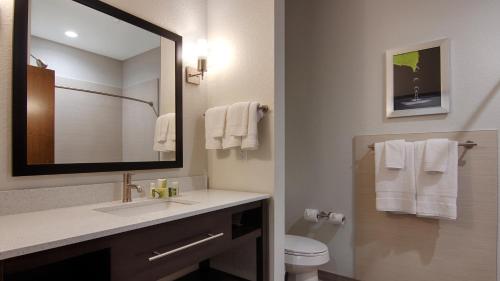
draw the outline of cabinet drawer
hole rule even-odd
[[[190,265],[195,264],[220,252],[231,239],[231,214],[226,211],[214,212],[143,229],[127,233],[126,237],[116,239],[111,252],[112,268],[112,280],[155,280]]]

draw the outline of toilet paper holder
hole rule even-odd
[[[314,222],[316,223],[325,218],[327,222],[334,224],[344,224],[346,219],[344,214],[332,212],[320,211],[316,209],[305,209],[304,214],[304,219],[307,221]]]
[[[332,212],[330,212],[320,211],[317,216],[318,219],[323,218],[329,218],[329,217]]]

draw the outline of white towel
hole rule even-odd
[[[261,120],[263,116],[263,112],[259,109],[260,103],[256,102],[252,102],[249,107],[248,128],[247,135],[242,137],[242,141],[241,148],[243,150],[254,150],[258,149],[259,145],[258,134],[258,124],[260,120]]]
[[[167,139],[168,127],[169,123],[166,115],[162,115],[157,118],[155,128],[154,142],[157,143],[162,143],[166,141]]]
[[[222,148],[225,149],[236,148],[241,146],[242,142],[242,137],[238,136],[233,136],[229,134],[227,126],[226,125],[225,133],[222,139]]]
[[[226,115],[228,106],[217,106],[219,107],[214,107],[207,110],[205,114],[205,129],[206,149],[222,149],[222,138],[224,134],[226,119]]]
[[[449,154],[448,151],[449,143],[449,139],[428,139],[425,145],[424,164],[424,171],[444,172],[447,170]]]
[[[229,106],[226,117],[226,122],[227,132],[232,136],[246,136],[248,131],[248,115],[250,102],[239,102]]]
[[[175,151],[176,149],[175,141],[176,141],[175,134],[176,136],[175,123],[175,113],[169,113],[160,116],[156,121],[154,141],[153,150],[163,152]]]
[[[406,142],[405,145],[405,164],[403,169],[389,169],[385,167],[385,143],[375,143],[375,168],[376,202],[376,207],[378,211],[386,211],[402,213],[415,214],[416,212],[416,189],[415,180],[414,157],[414,147],[413,143]]]
[[[169,113],[167,114],[168,124],[168,128],[166,146],[169,152],[170,151],[176,151],[176,122],[175,113]]]
[[[385,164],[386,168],[398,169],[402,169],[404,168],[405,160],[405,140],[393,140],[389,141],[385,141]]]
[[[448,168],[444,173],[438,172],[427,172],[424,168],[424,162],[426,141],[415,142],[415,155],[417,195],[417,216],[451,219],[457,219],[457,213],[458,179],[458,143],[455,141],[448,141]]]

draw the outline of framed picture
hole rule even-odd
[[[450,90],[449,72],[450,66],[450,46],[449,39],[443,39],[415,45],[403,48],[394,49],[386,51],[386,114],[387,118],[436,114],[445,114],[449,112],[450,96],[449,90]]]

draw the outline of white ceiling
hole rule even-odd
[[[119,60],[124,60],[160,46],[160,36],[127,23],[72,1],[64,0],[31,0],[31,34],[42,38]],[[77,32],[79,36],[76,38],[68,38],[64,33],[69,30]]]

